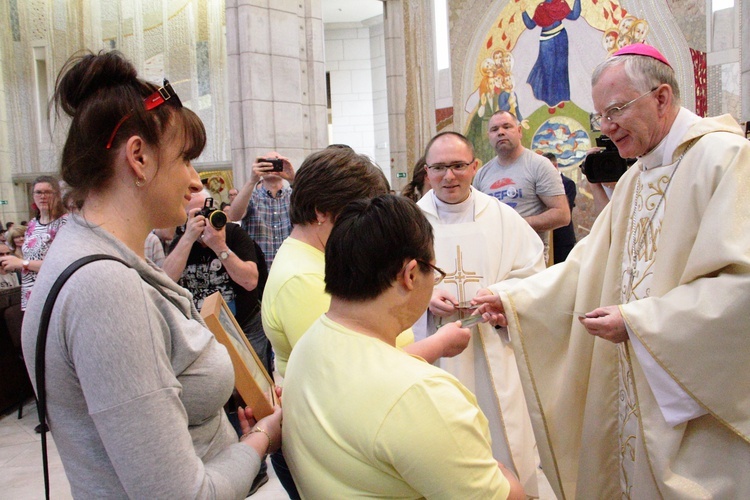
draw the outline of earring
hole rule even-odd
[[[320,226],[322,225],[322,222],[321,221],[317,221],[317,225]]]
[[[145,185],[146,181],[145,177],[143,178],[137,178],[135,182],[136,187],[141,188],[139,187],[143,187]]]

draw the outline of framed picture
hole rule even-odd
[[[278,401],[276,394],[273,380],[266,370],[219,292],[216,292],[205,299],[200,313],[208,327],[220,343],[226,347],[233,364],[235,375],[235,385],[240,395],[253,410],[254,415],[257,420],[273,413],[273,407]]]

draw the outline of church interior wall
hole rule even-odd
[[[306,156],[328,144],[325,73],[324,34],[320,0],[272,2],[246,2],[238,0],[226,0],[228,85],[232,91],[229,104],[233,178],[238,186],[244,184],[249,178],[254,161],[272,151],[289,158],[293,165],[299,166]]]
[[[259,62],[241,59],[242,70],[232,74],[227,64],[227,39],[238,35],[227,29],[225,3],[208,0],[5,0],[0,6],[0,221],[28,219],[28,182],[39,174],[55,171],[67,123],[46,116],[46,101],[51,95],[56,75],[69,56],[81,49],[122,51],[146,78],[155,82],[167,75],[183,101],[201,116],[209,134],[207,148],[197,165],[200,170],[230,169],[233,164],[230,99],[235,88],[230,79],[254,78],[249,90],[268,93],[267,112],[275,118],[274,128],[256,124],[257,134],[273,134],[252,147],[270,144],[289,149],[297,165],[307,150],[296,141],[301,131],[312,143],[343,142],[372,157],[388,175],[394,160],[399,165],[419,156],[423,121],[409,113],[408,100],[422,116],[434,114],[438,129],[455,129],[474,138],[480,159],[489,160],[481,109],[482,63],[503,47],[510,53],[509,73],[516,104],[528,126],[524,135],[526,145],[541,151],[552,148],[563,158],[563,171],[579,183],[579,213],[585,213],[589,198],[578,168],[584,148],[592,143],[594,135],[586,118],[592,110],[589,76],[591,68],[607,55],[605,30],[617,27],[629,15],[633,25],[642,20],[640,33],[674,63],[683,92],[685,106],[701,114],[731,113],[741,122],[750,117],[750,50],[742,50],[749,37],[750,9],[740,0],[728,0],[730,7],[714,11],[711,0],[613,0],[606,3],[583,0],[580,18],[562,21],[569,39],[569,99],[549,103],[537,97],[527,78],[539,56],[540,28],[526,29],[519,6],[525,5],[530,18],[542,0],[531,2],[468,0],[447,0],[451,69],[437,71],[434,85],[434,109],[430,110],[403,85],[418,70],[406,64],[402,47],[416,48],[394,9],[389,19],[381,15],[358,23],[326,25],[324,34],[304,27],[306,8],[320,8],[320,2],[294,2],[286,23],[280,3],[268,12],[275,51],[289,49],[289,61],[277,60],[266,72],[257,70]],[[299,106],[290,96],[320,94],[324,86],[316,80],[327,71],[331,77],[331,137],[326,136],[324,100],[310,97],[309,121],[295,119]],[[432,23],[428,8],[414,8],[400,1],[391,3],[409,14],[409,25]],[[482,115],[497,107],[502,84],[485,82],[483,89],[491,95]],[[309,34],[282,47],[286,28]],[[304,64],[302,51],[322,52]],[[257,37],[259,32],[248,28],[246,36]],[[238,21],[253,24],[253,15]],[[250,12],[250,6],[242,4],[242,12]],[[581,222],[584,232],[591,220]],[[637,33],[631,25],[627,36]],[[562,0],[572,7],[575,0]]]
[[[0,221],[22,220],[30,218],[29,183],[38,175],[57,172],[59,165],[59,157],[67,129],[67,120],[58,118],[46,108],[53,92],[55,78],[69,57],[81,51],[119,50],[132,61],[143,78],[161,85],[162,76],[168,78],[183,102],[200,116],[206,127],[208,139],[201,161],[208,165],[230,165],[230,149],[228,129],[224,3],[207,0],[90,0],[79,2],[64,0],[9,0],[0,3],[0,61],[2,74],[0,152],[0,200],[8,201],[8,205],[0,205]]]
[[[374,152],[373,157],[376,162],[383,170],[387,178],[391,178],[390,167],[389,129],[387,91],[384,27],[382,16],[378,16],[370,27],[370,50],[372,62],[373,115],[374,131],[373,141],[374,145]]]
[[[359,23],[344,23],[326,24],[325,29],[326,70],[330,79],[331,121],[331,135],[328,142],[348,144],[357,151],[373,158],[384,171],[386,178],[390,176],[388,137],[388,119],[384,37],[382,15]]]
[[[746,2],[740,6],[741,10],[741,22],[740,26],[742,26],[740,44],[739,48],[741,52],[741,66],[742,70],[741,79],[741,87],[744,91],[745,97],[750,91],[750,6]],[[742,99],[742,116],[744,121],[750,121],[750,98],[746,97]]]
[[[453,101],[453,128],[467,135],[474,145],[478,156],[484,163],[496,155],[487,142],[487,124],[491,114],[500,109],[510,111],[518,117],[524,127],[523,144],[537,153],[551,152],[557,155],[562,172],[577,183],[579,191],[575,216],[579,237],[586,234],[594,220],[592,198],[580,169],[583,158],[599,133],[591,127],[589,117],[594,111],[591,95],[590,75],[595,66],[624,44],[638,42],[653,45],[665,55],[674,68],[682,94],[681,104],[702,116],[730,113],[740,122],[747,120],[747,98],[743,99],[743,82],[746,78],[747,60],[741,66],[742,27],[738,19],[747,17],[739,0],[727,8],[713,10],[711,0],[696,0],[655,2],[648,0],[613,0],[605,3],[594,0],[551,0],[520,3],[510,0],[489,4],[476,0],[453,0],[448,2],[451,45],[451,66]]]

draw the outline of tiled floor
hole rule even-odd
[[[34,428],[38,422],[35,403],[31,401],[24,406],[23,419],[17,420],[17,410],[0,416],[0,500],[33,500],[44,498],[44,484],[43,480],[40,435],[35,433]],[[55,500],[72,499],[68,482],[52,439],[48,439],[48,447],[50,470],[51,498]],[[269,481],[252,496],[252,500],[273,500],[289,498],[275,475],[269,461]]]
[[[0,416],[0,500],[33,500],[44,498],[44,486],[42,470],[40,435],[35,433],[34,428],[38,422],[35,402],[31,401],[24,405],[23,419],[17,420],[17,410]],[[72,498],[67,480],[53,440],[49,438],[48,445],[50,468],[51,496],[52,500],[66,500]],[[252,500],[276,500],[288,498],[268,460],[269,481],[252,496]],[[542,484],[541,499],[555,499],[554,494],[540,471],[539,477]]]

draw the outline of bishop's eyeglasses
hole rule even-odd
[[[604,118],[608,124],[621,117],[625,110],[630,106],[640,99],[652,93],[660,87],[653,87],[651,90],[620,106],[612,106],[600,114],[594,114],[592,117],[592,124],[597,128],[601,128],[602,118]]]

